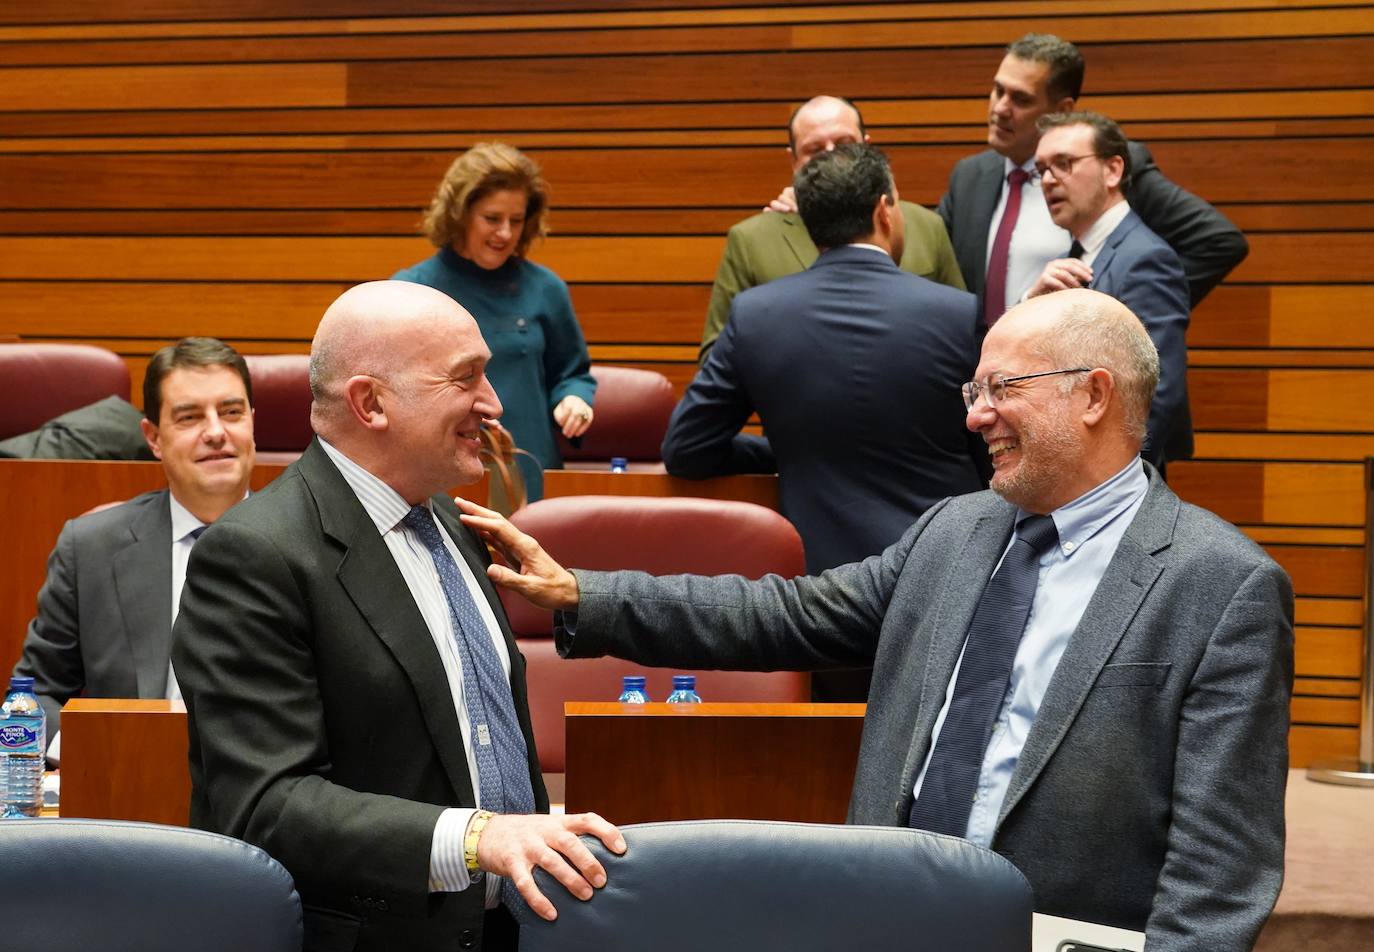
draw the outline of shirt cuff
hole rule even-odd
[[[432,843],[429,880],[430,892],[458,892],[468,889],[475,879],[468,872],[464,858],[464,836],[475,810],[464,808],[449,808],[442,812],[435,826]]]

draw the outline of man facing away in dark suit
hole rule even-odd
[[[1160,354],[1161,372],[1149,419],[1144,455],[1162,471],[1166,460],[1191,457],[1193,439],[1187,392],[1186,332],[1189,321],[1187,280],[1175,252],[1136,215],[1124,194],[1133,173],[1127,141],[1114,121],[1087,111],[1047,115],[1038,121],[1042,134],[1036,149],[1035,168],[1052,220],[1074,238],[1067,255],[1049,262],[1027,293],[1028,298],[1070,288],[1089,287],[1115,297],[1140,318]]]
[[[759,213],[736,224],[727,233],[726,247],[714,281],[699,356],[702,364],[724,326],[734,297],[740,292],[806,269],[815,261],[819,252],[792,204],[779,214]],[[796,108],[789,122],[787,153],[794,176],[808,161],[843,144],[870,142],[858,107],[845,98],[819,95]],[[962,290],[965,284],[943,223],[936,213],[908,201],[899,204],[906,236],[904,250],[895,257],[902,270]]]
[[[949,499],[931,508],[897,543],[872,558],[806,578],[654,577],[639,572],[567,572],[497,514],[466,503],[464,519],[510,551],[519,571],[493,565],[490,578],[557,612],[559,650],[570,658],[614,654],[647,664],[750,669],[810,669],[872,661],[875,669],[849,812],[850,823],[930,828],[992,847],[1026,873],[1040,912],[1144,931],[1151,952],[1248,951],[1272,907],[1282,882],[1288,715],[1293,669],[1292,590],[1287,574],[1233,526],[1177,498],[1139,454],[1159,362],[1140,321],[1114,298],[1079,288],[1037,297],[1012,310],[988,332],[974,379],[964,386],[968,427],[984,437],[995,470],[990,491]]]
[[[60,761],[60,708],[71,697],[181,698],[177,680],[169,665],[171,634],[190,551],[201,531],[247,494],[254,456],[251,380],[244,360],[231,346],[212,338],[187,338],[159,350],[149,362],[143,381],[144,415],[141,425],[146,442],[161,463],[169,488],[142,495],[120,505],[66,522],[48,562],[47,576],[38,597],[38,612],[29,627],[15,674],[31,676],[47,714],[51,761]]]
[[[961,423],[958,390],[977,362],[975,297],[900,270],[905,220],[886,158],[874,147],[853,142],[821,154],[799,168],[794,181],[802,221],[821,254],[809,269],[746,291],[735,298],[729,322],[672,416],[663,444],[663,458],[669,473],[694,479],[739,472],[778,472],[781,512],[796,526],[804,544],[808,571],[815,573],[878,553],[892,543],[930,506],[947,496],[976,491],[984,485],[973,456],[980,452]],[[867,695],[868,671],[822,673],[813,680],[813,696],[820,701],[864,701]],[[739,432],[754,411],[759,414],[767,438]]]
[[[986,322],[994,321],[1005,309],[1019,300],[1047,262],[1062,256],[1069,243],[1065,234],[1050,218],[1039,188],[1031,181],[1040,118],[1049,113],[1071,111],[1082,90],[1084,59],[1075,45],[1053,35],[1031,33],[1009,45],[995,75],[988,105],[988,150],[961,160],[954,168],[938,210],[950,234],[967,287],[983,300]],[[1191,304],[1195,305],[1245,258],[1249,247],[1241,232],[1211,205],[1166,179],[1143,144],[1130,143],[1133,180],[1126,194],[1137,213],[1179,255],[1188,280]],[[998,237],[1005,222],[1008,234],[999,251]]]
[[[479,427],[501,414],[501,405],[484,372],[491,355],[472,317],[446,294],[407,282],[373,282],[346,291],[324,314],[311,348],[312,425],[318,437],[296,464],[206,532],[192,558],[172,649],[190,720],[191,825],[236,836],[263,847],[290,871],[303,898],[307,949],[515,949],[519,936],[504,903],[527,902],[537,914],[553,919],[556,911],[535,886],[530,869],[538,864],[581,899],[605,882],[605,872],[575,834],[592,832],[616,852],[625,849],[617,829],[593,814],[551,817],[529,722],[523,664],[497,596],[484,574],[490,557],[474,533],[462,527],[446,490],[481,478]]]

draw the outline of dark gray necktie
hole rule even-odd
[[[435,565],[448,606],[462,667],[463,698],[470,727],[470,739],[477,765],[482,808],[499,813],[533,813],[534,803],[526,743],[518,720],[509,683],[492,638],[430,511],[424,506],[414,506],[402,521],[427,548]]]
[[[1077,259],[1081,259],[1086,251],[1083,246],[1076,238],[1072,243],[1068,253],[1067,257]]]
[[[1024,519],[1016,526],[1016,538],[982,593],[969,628],[952,700],[908,823],[913,827],[964,837],[991,730],[1004,702],[1014,658],[1025,628],[1036,588],[1040,556],[1058,541],[1056,526],[1050,516],[1036,515]]]

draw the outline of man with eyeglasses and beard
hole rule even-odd
[[[612,654],[645,664],[756,670],[807,669],[873,663],[874,675],[849,811],[853,824],[917,827],[967,839],[1003,854],[1028,876],[1039,912],[1144,931],[1151,952],[1249,951],[1277,896],[1283,869],[1288,713],[1293,671],[1293,598],[1289,577],[1259,547],[1215,515],[1180,501],[1139,453],[1159,369],[1158,354],[1138,318],[1117,300],[1088,289],[1041,295],[1010,310],[988,333],[973,380],[963,387],[969,429],[983,436],[994,467],[991,490],[938,502],[884,553],[809,578],[655,577],[635,572],[568,572],[498,514],[459,500],[465,522],[508,551],[519,570],[493,565],[488,576],[557,614],[559,651],[570,658]]]
[[[1193,436],[1188,404],[1186,370],[1186,332],[1189,321],[1188,284],[1177,254],[1131,209],[1124,192],[1132,172],[1127,140],[1115,122],[1096,113],[1085,111],[1047,115],[1039,121],[1041,136],[1036,149],[1035,167],[1052,220],[1074,238],[1064,257],[1050,261],[1028,291],[1027,298],[1076,287],[1092,288],[1120,300],[1142,321],[1160,355],[1160,380],[1151,408],[1143,454],[1162,472],[1167,461],[1192,456]]]

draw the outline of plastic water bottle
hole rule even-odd
[[[703,703],[696,691],[696,679],[694,675],[673,675],[673,690],[667,699],[667,703]]]
[[[11,678],[9,692],[0,708],[0,805],[0,819],[38,816],[42,803],[42,784],[46,745],[46,727],[44,710],[33,692],[34,678],[16,676]]]
[[[646,676],[638,676],[628,675],[623,677],[623,686],[622,693],[618,699],[620,703],[639,704],[648,703],[650,699],[646,690]]]
[[[623,473],[627,472],[628,461],[626,457],[612,457],[610,464],[610,473]]]

